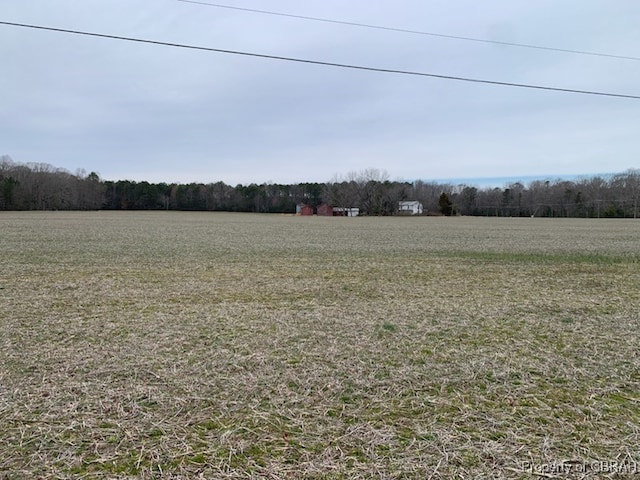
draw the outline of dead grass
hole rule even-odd
[[[230,214],[102,213],[2,213],[0,225],[0,478],[541,478],[623,478],[640,455],[640,360],[638,350],[640,223],[621,220],[584,220],[441,218],[311,218]],[[623,462],[609,474],[600,462]]]

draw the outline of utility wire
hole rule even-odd
[[[79,35],[157,45],[211,52],[228,54],[300,63],[366,71],[435,78],[467,82],[551,91],[589,95],[624,98],[640,100],[640,96],[625,94],[564,88],[489,80],[430,73],[383,68],[338,63],[256,53],[198,46],[121,36],[42,26],[10,22],[0,21],[0,25],[19,27]]]
[[[640,61],[640,57],[628,56],[577,50],[566,49],[528,44],[524,44],[468,37],[392,27],[331,19],[263,10],[231,6],[227,5],[193,0],[176,0],[180,2],[195,4],[218,8],[249,12],[267,15],[277,16],[328,23],[397,32],[443,38],[485,43],[516,47],[542,50],[584,55]]]

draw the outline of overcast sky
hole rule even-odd
[[[0,25],[0,154],[10,155],[16,163],[43,162],[75,172],[78,168],[98,172],[103,179],[162,182],[289,183],[329,180],[335,175],[371,168],[386,170],[390,178],[401,180],[487,177],[552,176],[614,172],[640,167],[640,100],[581,95],[313,65],[66,34]],[[304,20],[167,0],[25,0],[0,3],[0,20],[230,50],[314,60],[564,88],[640,95],[640,61],[507,46]],[[226,5],[489,40],[640,57],[640,3],[636,0],[599,1],[591,0],[393,0],[219,0]]]

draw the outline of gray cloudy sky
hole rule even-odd
[[[371,167],[386,170],[391,178],[403,180],[511,176],[589,174],[622,171],[640,166],[640,100],[589,96],[334,68],[41,31],[0,25],[0,152],[19,162],[45,162],[75,172],[77,168],[98,172],[103,178],[175,182],[286,183],[329,180],[332,176]],[[0,3],[0,20],[264,54],[511,82],[640,95],[640,61],[562,53],[362,28],[252,13],[168,0],[25,0]],[[226,5],[493,40],[640,57],[640,3],[636,0],[512,0],[320,0],[227,0]]]

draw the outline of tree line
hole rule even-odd
[[[80,170],[75,173],[47,164],[16,163],[7,155],[0,157],[0,210],[170,210],[293,213],[299,203],[316,207],[323,203],[348,208],[360,208],[360,215],[396,215],[399,201],[416,200],[422,203],[425,214],[446,215],[572,217],[606,218],[637,218],[640,195],[640,170],[632,169],[615,175],[586,177],[579,180],[537,180],[529,183],[513,182],[501,188],[480,188],[468,185],[422,181],[406,182],[389,180],[387,172],[369,169],[340,176],[336,175],[326,183],[275,184],[269,183],[230,186],[223,182],[178,184],[139,182],[127,180],[103,180],[97,173]]]

